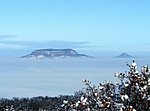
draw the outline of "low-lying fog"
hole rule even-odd
[[[83,90],[81,89],[84,88],[84,84],[82,83],[82,79],[86,79],[90,80],[96,87],[99,82],[103,82],[106,80],[113,82],[120,81],[116,78],[114,78],[114,73],[117,72],[123,72],[128,71],[128,67],[126,66],[126,62],[131,63],[132,63],[132,58],[128,59],[112,58],[101,58],[79,59],[43,59],[39,60],[31,59],[10,59],[2,58],[0,64],[0,98],[24,97],[48,96],[70,95],[79,90]],[[141,66],[146,65],[150,63],[150,59],[147,59],[137,58],[135,59],[139,67],[139,71]]]

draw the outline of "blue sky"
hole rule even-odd
[[[115,56],[123,52],[139,56],[150,56],[150,1],[148,0],[0,0],[0,56],[12,56],[16,57],[27,54],[34,50],[38,49],[47,48],[72,48],[78,51],[78,52],[100,57],[109,54],[109,56]]]

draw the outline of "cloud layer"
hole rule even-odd
[[[13,48],[13,50],[16,46],[16,49],[21,48],[26,49],[24,48],[30,49],[45,48],[82,48],[87,47],[88,43],[89,42],[77,42],[61,41],[1,41],[0,44],[0,46],[4,46],[0,48]]]
[[[12,38],[17,37],[16,35],[0,35],[0,39]]]

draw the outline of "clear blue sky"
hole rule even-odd
[[[27,54],[36,49],[49,48],[73,48],[81,53],[85,53],[90,55],[101,56],[109,53],[110,51],[111,56],[125,52],[133,54],[139,54],[144,56],[150,52],[150,0],[0,0],[0,56],[16,56],[16,57]]]

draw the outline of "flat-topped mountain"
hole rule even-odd
[[[76,51],[72,49],[39,49],[41,50],[36,50],[32,52],[32,53],[25,56],[20,57],[23,58],[36,58],[40,59],[47,58],[89,58],[90,56],[84,54],[80,54]]]
[[[116,57],[119,58],[132,58],[133,56],[127,54],[127,53],[123,53],[118,56]]]

